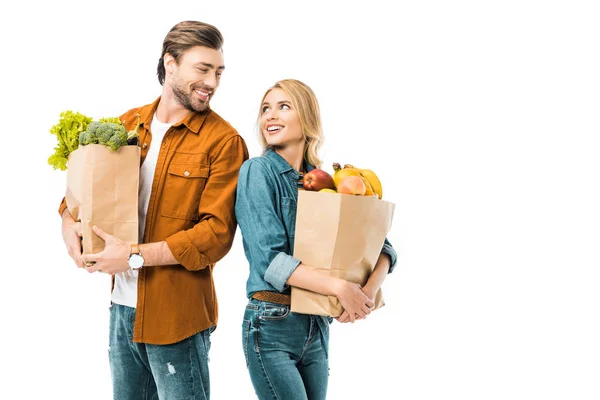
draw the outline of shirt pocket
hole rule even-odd
[[[288,237],[293,238],[295,237],[296,213],[297,211],[297,204],[295,199],[286,197],[282,197],[282,214],[285,227]]]
[[[162,206],[161,215],[167,217],[195,221],[199,219],[199,204],[209,173],[209,166],[205,165],[176,163],[171,163],[168,168],[163,193],[164,200]]]

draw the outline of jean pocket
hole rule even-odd
[[[259,319],[266,320],[282,320],[286,318],[290,313],[290,307],[282,305],[275,305],[265,304],[263,310],[259,315]]]
[[[203,336],[203,340],[207,357],[208,360],[208,358],[209,352],[211,348],[211,341],[210,337],[211,333],[215,328],[216,327],[212,327],[207,329],[202,332]]]
[[[249,364],[248,357],[248,346],[250,327],[250,321],[246,320],[243,320],[242,327],[242,341],[244,354],[247,368],[248,368]]]

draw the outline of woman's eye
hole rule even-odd
[[[262,108],[262,112],[263,114],[267,112],[269,109],[269,107],[267,106],[263,106]]]
[[[287,104],[282,104],[281,107],[282,111],[284,109],[290,109],[290,106]]]

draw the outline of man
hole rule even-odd
[[[139,138],[141,157],[139,201],[139,228],[141,244],[127,243],[95,227],[93,231],[105,241],[105,249],[98,254],[81,255],[78,224],[74,221],[64,202],[59,209],[63,219],[62,231],[69,253],[78,266],[93,272],[104,272],[114,276],[110,322],[110,359],[114,399],[209,399],[208,353],[210,346],[210,334],[217,324],[217,304],[212,275],[214,266],[231,248],[236,228],[234,208],[238,171],[241,165],[248,157],[248,150],[242,136],[208,106],[218,86],[224,68],[221,33],[213,26],[201,22],[185,21],[174,26],[165,38],[157,72],[159,81],[163,87],[161,96],[151,104],[130,110],[120,117],[127,129],[132,130],[140,119]]]

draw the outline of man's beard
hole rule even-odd
[[[192,99],[193,93],[189,93],[182,87],[181,87],[174,82],[171,85],[174,95],[178,102],[185,108],[191,111],[196,112],[201,112],[206,110],[209,106],[209,101],[204,102],[198,101],[195,105]]]

